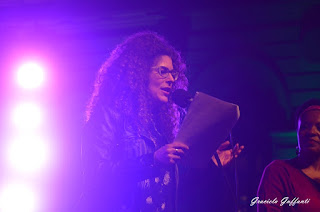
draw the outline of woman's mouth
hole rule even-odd
[[[161,88],[161,89],[166,96],[169,96],[171,91],[171,88]]]

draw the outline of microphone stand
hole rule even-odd
[[[237,166],[237,161],[235,157],[234,159],[234,173],[235,179],[234,177],[235,183],[235,212],[238,212],[238,196],[239,198],[238,189],[238,181]],[[232,147],[234,146],[234,142],[233,141],[231,131],[229,137],[230,137],[229,141],[230,139],[230,143]]]
[[[235,179],[235,193],[234,191],[232,187],[232,186],[229,181],[226,173],[222,165],[219,157],[216,151],[214,154],[214,156],[217,162],[218,166],[221,170],[222,174],[229,189],[231,193],[235,203],[235,212],[238,212],[238,184],[237,169],[236,160],[234,157],[234,161],[235,169],[234,167]],[[232,147],[234,146],[231,132],[229,135],[229,137],[230,143]]]

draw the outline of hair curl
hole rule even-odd
[[[143,130],[152,135],[152,128],[156,122],[156,128],[171,141],[175,138],[179,126],[181,110],[169,99],[168,103],[161,106],[156,115],[152,110],[152,98],[148,91],[150,69],[156,58],[162,55],[168,55],[172,60],[173,64],[173,68],[179,72],[179,76],[172,86],[172,92],[177,89],[187,89],[188,81],[185,75],[186,70],[186,66],[181,57],[179,52],[174,49],[165,39],[154,32],[147,31],[134,34],[116,47],[97,73],[93,92],[87,105],[86,114],[86,121],[88,121],[98,102],[105,106],[111,107],[132,121],[133,127],[137,130],[138,134]]]

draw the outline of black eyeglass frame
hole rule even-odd
[[[179,76],[179,72],[174,70],[170,71],[167,67],[163,66],[158,66],[156,67],[151,67],[151,69],[155,69],[161,77],[166,78],[169,76],[169,72],[171,74],[175,82],[177,80]]]

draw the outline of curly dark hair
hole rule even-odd
[[[153,64],[156,58],[162,55],[168,55],[172,60],[174,70],[179,71],[179,76],[172,86],[172,92],[177,89],[187,89],[188,81],[185,74],[186,70],[186,66],[181,57],[179,52],[174,49],[165,39],[154,32],[144,31],[135,34],[131,36],[113,50],[110,56],[98,71],[94,85],[94,90],[87,106],[86,115],[86,122],[90,119],[91,114],[95,109],[97,103],[110,107],[114,109],[132,121],[133,127],[137,130],[138,134],[143,130],[152,135],[151,130],[155,125],[159,131],[171,141],[175,138],[177,131],[179,127],[180,117],[182,110],[179,108],[169,99],[168,103],[161,106],[156,113],[152,110],[152,98],[148,91],[149,75]]]

